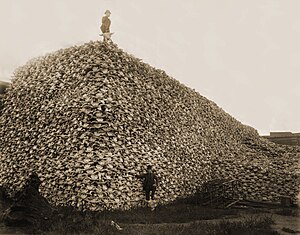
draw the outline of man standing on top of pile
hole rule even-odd
[[[102,18],[102,24],[100,28],[102,32],[101,36],[103,36],[103,41],[106,42],[111,40],[111,37],[112,33],[110,33],[110,29],[111,21],[109,18],[111,14],[112,13],[108,10],[106,10],[104,14],[105,14]]]
[[[147,169],[147,173],[143,174],[137,176],[137,178],[143,179],[143,190],[145,191],[146,199],[147,203],[148,201],[148,206],[153,208],[154,210],[154,208],[151,203],[151,201],[152,200],[154,200],[154,197],[157,185],[158,185],[158,179],[157,177],[152,170],[152,166],[148,164]],[[150,199],[150,192],[151,194],[151,200]]]

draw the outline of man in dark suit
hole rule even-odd
[[[137,176],[138,178],[143,179],[143,189],[145,192],[146,197],[146,201],[147,201],[149,205],[150,199],[151,196],[151,200],[155,200],[154,199],[156,188],[158,184],[158,179],[154,172],[153,173],[152,166],[150,165],[147,166],[147,172],[144,174],[140,174],[142,175]]]

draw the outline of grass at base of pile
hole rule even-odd
[[[110,221],[107,221],[103,219],[99,219],[96,212],[84,212],[78,211],[73,208],[69,207],[62,207],[57,209],[52,219],[51,224],[49,227],[42,228],[44,234],[54,235],[59,234],[63,235],[70,234],[113,234],[114,228],[110,225]]]
[[[275,215],[276,214],[284,216],[291,216],[296,217],[300,216],[300,211],[294,208],[282,208],[282,209],[275,211]]]
[[[174,205],[162,206],[158,206],[153,212],[148,208],[141,208],[128,211],[104,212],[97,214],[102,218],[110,220],[115,220],[121,223],[134,223],[145,224],[152,223],[150,224],[159,223],[184,223],[196,220],[203,220],[216,219],[231,215],[237,215],[239,210],[231,209],[233,210],[227,210],[217,209],[201,206],[194,205],[176,204],[178,205],[172,204]]]
[[[272,230],[271,227],[272,221],[271,217],[267,217],[263,218],[254,218],[246,219],[242,221],[229,221],[223,220],[220,222],[211,223],[207,222],[194,222],[187,224],[180,224],[176,225],[172,224],[165,224],[161,226],[154,224],[146,226],[129,226],[122,231],[115,234],[130,235],[136,235],[140,234],[147,235],[153,235],[157,234],[162,235],[187,235],[185,234],[194,235],[229,235],[227,234],[234,235],[280,235],[277,232]]]
[[[71,208],[58,208],[56,216],[52,223],[51,227],[47,228],[46,234],[114,234],[129,235],[141,234],[145,235],[150,234],[163,234],[168,235],[183,234],[187,234],[191,235],[196,234],[248,234],[277,235],[278,233],[272,231],[271,228],[272,221],[271,217],[259,218],[254,216],[247,219],[242,219],[239,221],[233,221],[222,219],[227,217],[238,217],[242,210],[235,209],[217,209],[196,205],[181,203],[176,203],[157,207],[155,211],[152,211],[148,208],[140,208],[127,211],[89,212],[91,211],[81,212]],[[123,231],[118,231],[115,227],[111,225],[111,221],[114,221],[122,227]],[[219,219],[218,222],[212,222],[208,220]],[[250,214],[256,214],[258,211],[251,211]]]
[[[53,220],[51,230],[55,230],[59,228],[66,231],[66,234],[81,231],[91,232],[97,227],[111,227],[110,223],[112,220],[118,223],[129,224],[149,224],[172,223],[184,223],[197,220],[217,219],[231,214],[236,214],[236,211],[226,211],[198,206],[184,205],[172,205],[155,208],[157,209],[153,212],[148,208],[140,208],[127,211],[116,211],[94,212],[89,211],[83,212],[78,211],[72,208],[59,208]]]
[[[214,234],[221,235],[258,235],[256,234],[265,235],[280,235],[271,229],[271,226],[273,222],[271,217],[267,217],[261,218],[257,218],[253,217],[239,221],[222,220],[216,222],[200,221],[196,221],[188,223],[169,223],[153,224],[149,223],[145,224],[128,224],[124,223],[118,224],[124,229],[120,231],[111,225],[109,220],[93,220],[96,218],[90,218],[86,217],[81,221],[69,221],[64,219],[64,222],[56,225],[49,232],[44,234],[50,235],[59,234],[65,235],[70,234],[87,234],[126,235],[141,235],[139,234],[148,235],[187,235],[185,234],[194,235],[210,235]]]

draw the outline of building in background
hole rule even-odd
[[[2,97],[6,89],[10,84],[11,83],[5,82],[0,80],[0,112],[1,112],[3,105]]]
[[[0,95],[4,93],[6,88],[8,87],[10,83],[9,82],[1,81],[0,79]]]
[[[299,145],[300,147],[300,133],[284,132],[270,132],[270,135],[268,136],[261,136],[277,144],[288,145],[292,145],[294,146]]]

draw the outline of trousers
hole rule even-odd
[[[156,192],[156,187],[154,187],[150,189],[146,189],[145,192],[146,196],[146,200],[149,201],[150,199],[150,195],[151,197],[151,199],[154,200],[155,190]]]

